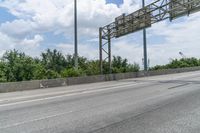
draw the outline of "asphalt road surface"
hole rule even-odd
[[[167,75],[125,80],[98,83],[66,87],[62,87],[40,90],[35,90],[0,94],[0,133],[200,133],[200,71],[194,72]]]

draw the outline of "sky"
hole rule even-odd
[[[5,51],[13,49],[19,50],[33,57],[39,56],[41,52],[47,49],[47,48],[60,50],[64,54],[73,54],[74,49],[73,22],[73,0],[0,0],[0,56],[2,56]],[[168,20],[160,22],[147,29],[147,37],[148,57],[150,61],[150,66],[166,64],[172,59],[181,57],[178,52],[182,52],[187,57],[195,57],[200,58],[200,13],[196,13],[189,16],[182,17],[171,22]],[[131,13],[141,8],[141,0],[78,0],[78,45],[79,55],[84,56],[90,59],[98,59],[99,55],[98,43],[98,28],[114,21],[114,18],[124,13]],[[117,56],[118,55],[128,59],[130,63],[136,62],[142,66],[143,50],[142,31],[130,34],[121,38],[112,40],[112,54]],[[150,3],[155,0],[148,0],[145,2]]]

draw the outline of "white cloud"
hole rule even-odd
[[[0,25],[0,48],[3,49],[22,48],[27,51],[33,46],[37,52],[29,54],[37,55],[40,45],[44,40],[41,34],[48,32],[52,32],[56,34],[63,34],[69,37],[73,36],[73,0],[6,0],[4,2],[0,2],[0,7],[6,7],[11,13],[17,17],[17,19],[13,21],[4,23]],[[153,43],[148,41],[148,54],[151,61],[151,65],[164,64],[168,62],[170,58],[176,58],[181,57],[177,54],[181,51],[187,56],[189,57],[193,56],[200,57],[199,48],[200,50],[200,39],[199,35],[200,27],[200,13],[196,13],[187,18],[179,19],[169,24],[167,21],[153,25],[148,31],[149,37],[157,39],[158,36],[162,36],[163,43]],[[81,37],[79,48],[80,55],[94,59],[98,58],[98,27],[103,26],[113,21],[115,17],[123,13],[130,13],[137,9],[141,6],[141,0],[124,0],[124,4],[118,7],[114,4],[106,4],[106,0],[80,0],[78,3],[78,11],[79,37]],[[136,43],[128,36],[113,42],[112,49],[112,53],[115,55],[119,55],[129,59],[130,63],[137,62],[142,64],[143,50],[142,44]],[[70,40],[69,42],[59,43],[56,47],[65,53],[69,53],[73,54],[73,44],[70,43],[74,40]],[[148,0],[149,4],[150,0]]]
[[[34,48],[39,47],[42,41],[44,40],[42,36],[40,35],[35,35],[33,39],[29,39],[25,38],[22,42],[18,43],[23,46],[22,47]]]
[[[32,38],[26,38],[22,40],[10,37],[7,35],[0,32],[0,56],[2,56],[5,51],[15,49],[20,50],[25,52],[29,55],[33,56],[37,56],[39,55],[41,50],[40,49],[39,47],[43,40],[43,37],[40,35],[36,35]]]
[[[2,55],[6,50],[15,48],[15,44],[13,42],[14,40],[6,35],[0,32],[0,56],[2,56]]]
[[[154,25],[150,31],[154,35],[160,35],[164,36],[165,40],[166,41],[162,44],[157,44],[154,46],[150,46],[150,55],[153,60],[154,64],[161,64],[166,63],[167,59],[172,58],[180,58],[179,52],[181,51],[188,57],[196,57],[200,58],[200,51],[199,53],[200,45],[200,38],[199,34],[200,28],[200,13],[196,13],[196,14],[191,15],[191,19],[190,17],[186,18],[186,17],[175,21],[182,21],[180,22],[175,22],[168,24],[166,23],[168,22],[164,22]],[[156,58],[161,58],[162,60],[157,59],[157,61]]]
[[[90,59],[97,59],[98,57],[98,49],[93,47],[90,46],[92,45],[84,44],[80,44],[79,47],[79,55],[82,56],[86,57]],[[61,52],[65,54],[69,54],[73,55],[74,51],[74,45],[72,44],[58,44],[56,48],[61,51]]]
[[[19,45],[18,47],[24,46],[23,50],[32,46],[38,46],[40,42],[36,42],[35,39],[26,39],[38,34],[42,34],[46,32],[53,32],[56,34],[66,34],[64,35],[72,37],[73,27],[73,1],[69,0],[36,0],[32,1],[28,0],[5,0],[7,1],[1,2],[0,6],[9,9],[10,13],[17,17],[17,19],[13,21],[0,24],[0,31],[9,36],[9,37],[14,39],[13,43],[16,45],[13,46]],[[119,15],[123,12],[130,12],[130,9],[133,10],[135,9],[136,5],[131,5],[134,0],[125,0],[123,5],[119,8],[114,4],[106,4],[106,0],[86,0],[82,1],[78,1],[78,14],[79,36],[85,36],[90,40],[98,36],[98,27],[102,26],[113,21],[115,17]],[[79,44],[79,48],[81,52],[80,54],[91,57],[91,58],[98,57],[98,49],[94,50],[94,46],[92,50],[96,52],[90,52],[90,55],[87,51],[87,49],[91,50],[90,45],[83,44]],[[73,45],[69,45],[72,46],[68,50],[69,53],[74,53],[70,49],[73,49]],[[59,44],[58,47],[62,47]],[[90,44],[92,43],[88,41]]]
[[[73,28],[73,1],[69,0],[57,0],[59,1],[51,0],[14,0],[16,1],[11,0],[7,0],[3,2],[2,1],[0,6],[8,8],[11,13],[20,19],[12,22],[8,22],[1,25],[1,30],[10,35],[21,34],[34,31],[38,33],[50,31],[58,33],[63,33],[67,32],[69,35],[68,29]],[[80,34],[87,34],[87,36],[92,35],[97,35],[98,27],[106,24],[114,20],[114,16],[115,17],[125,12],[129,12],[135,10],[138,5],[132,0],[125,0],[123,5],[119,8],[114,4],[106,4],[106,0],[84,0],[82,1],[78,1],[78,14],[79,30]],[[14,29],[11,34],[10,30],[6,31],[5,29],[10,29],[14,27]],[[16,31],[15,27],[21,27]]]
[[[19,37],[23,36],[21,37],[28,35],[26,34],[30,34],[31,31],[34,32],[37,26],[36,24],[29,20],[17,19],[19,20],[15,20],[11,22],[6,22],[2,24],[1,23],[0,31],[5,33],[13,37]]]

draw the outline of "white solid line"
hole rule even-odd
[[[107,87],[105,88],[113,87],[113,85],[111,85],[109,86],[101,87],[93,89],[85,89],[71,90],[72,91],[68,90],[57,92],[53,92],[44,94],[40,94],[28,96],[19,97],[11,98],[8,99],[8,98],[1,99],[0,102],[7,102],[17,100],[26,99],[30,98],[43,97],[53,95],[57,95],[61,94],[59,95],[66,93],[68,93],[69,94],[78,92],[83,91],[91,90],[95,90],[103,88]],[[131,85],[134,83],[129,84],[131,83],[126,83],[122,84],[119,84],[119,86],[126,85]],[[136,84],[135,82],[134,84]]]
[[[176,94],[173,89],[173,91],[169,91],[168,89],[167,95],[165,92],[165,94],[161,94],[151,97],[147,97],[136,102],[134,104],[142,103],[143,102],[157,99],[158,98],[162,98],[166,96],[168,96],[168,98],[171,97],[173,97],[177,95],[180,95],[179,92],[184,93],[186,93],[188,91],[192,91],[191,89],[189,90],[182,90],[176,91]],[[11,124],[13,125],[9,125],[2,127],[0,127],[0,129],[3,129],[15,127],[21,125],[22,125],[33,122],[38,121],[39,121],[51,118],[60,116],[72,113],[75,111],[70,111],[68,112],[62,113],[48,116],[41,118],[31,120],[17,123]]]
[[[117,87],[119,86],[102,89],[96,90],[85,91],[71,94],[66,94],[57,96],[42,98],[30,100],[17,102],[13,103],[4,104],[0,105],[0,107],[6,107],[16,105],[27,103],[37,102],[39,101],[50,100],[59,98],[73,96],[77,95],[86,94],[97,92],[105,91],[107,90],[111,90],[123,87],[128,87],[140,84],[145,84],[143,83],[139,83],[135,84],[131,84],[122,86]]]
[[[65,115],[73,112],[74,111],[70,111],[68,112],[62,113],[49,116],[48,116],[41,118],[31,120],[22,122],[16,123],[12,125],[1,127],[0,128],[0,129],[11,128],[12,127],[21,125],[26,124],[32,122],[39,121],[51,118],[56,117],[63,115]]]

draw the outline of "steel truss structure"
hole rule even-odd
[[[109,62],[109,66],[110,72],[110,74],[112,69],[111,62],[111,39],[113,38],[117,38],[140,30],[146,28],[151,27],[152,24],[168,19],[171,21],[175,19],[184,15],[188,15],[192,13],[196,12],[200,10],[200,0],[158,0],[126,16],[125,14],[122,15],[116,18],[115,21],[103,27],[99,28],[99,46],[100,70],[102,74],[103,72],[103,64],[104,60]]]

